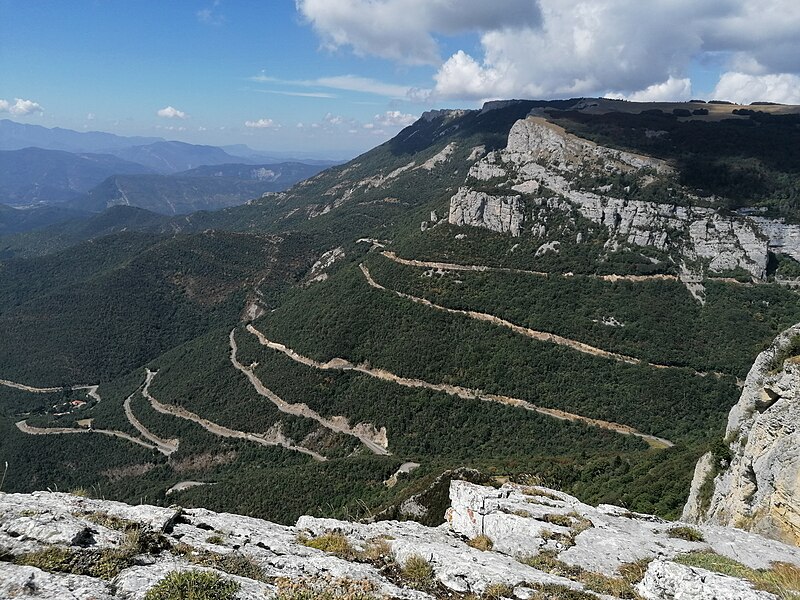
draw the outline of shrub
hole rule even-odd
[[[701,532],[691,527],[685,526],[676,526],[669,529],[668,532],[669,537],[681,539],[692,542],[703,542],[704,538]]]
[[[413,587],[424,591],[432,588],[435,582],[434,570],[430,562],[420,555],[414,554],[407,558],[401,570],[402,577]]]
[[[204,571],[173,571],[166,576],[157,584],[146,593],[145,600],[234,600],[240,587],[238,583],[224,579],[216,573]]]
[[[493,547],[493,542],[488,536],[481,534],[469,540],[467,543],[470,547],[483,551],[490,551]]]

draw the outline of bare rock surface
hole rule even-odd
[[[696,469],[691,492],[683,517],[689,521],[739,527],[800,546],[800,360],[794,355],[799,351],[795,346],[800,338],[800,323],[780,334],[769,348],[757,357],[746,379],[739,401],[730,411],[726,433],[730,459],[705,455]],[[709,494],[708,486],[714,488]]]
[[[274,598],[281,580],[303,582],[344,580],[368,585],[377,597],[419,600],[450,594],[480,594],[499,589],[520,600],[537,597],[541,590],[581,591],[602,598],[613,598],[591,589],[591,579],[562,575],[534,559],[541,554],[581,572],[619,579],[618,567],[638,559],[654,559],[637,589],[643,598],[716,598],[771,599],[744,580],[718,575],[671,562],[676,555],[696,550],[713,550],[755,568],[769,568],[774,560],[800,565],[800,550],[751,533],[715,526],[698,527],[706,541],[691,542],[670,534],[675,524],[610,505],[590,506],[567,494],[550,489],[507,484],[497,489],[454,479],[450,484],[451,507],[443,524],[433,528],[411,521],[352,522],[304,516],[292,527],[238,515],[175,507],[135,506],[60,493],[0,494],[0,597],[16,597],[141,600],[152,587],[173,571],[207,570],[239,584],[238,599]],[[76,564],[84,564],[88,557],[123,551],[130,546],[131,525],[161,540],[158,549],[139,547],[105,580],[80,571],[68,573],[52,560],[35,562],[37,550],[83,558]],[[411,557],[420,557],[431,565],[434,581],[423,590],[416,589],[401,571]],[[231,570],[224,558],[244,560],[260,574]],[[340,540],[330,553],[310,546],[327,536]]]
[[[644,201],[635,198],[610,196],[608,186],[592,190],[576,189],[572,183],[576,176],[589,174],[642,172],[643,181],[654,179],[649,173],[668,173],[672,170],[663,160],[604,147],[571,134],[541,117],[530,116],[517,122],[511,127],[506,149],[489,153],[470,168],[468,180],[491,181],[523,194],[535,194],[544,186],[569,201],[552,209],[577,208],[582,216],[608,229],[614,242],[654,248],[670,253],[678,263],[690,262],[705,270],[720,273],[741,269],[760,281],[766,277],[769,252],[779,252],[800,260],[800,226],[762,217],[722,214],[713,209],[701,206],[698,197],[692,206]],[[487,195],[468,186],[460,188],[451,199],[450,222],[455,225],[469,225],[519,236],[529,200],[520,196],[512,202],[507,196]]]
[[[644,578],[636,588],[646,600],[657,600],[666,598],[678,600],[777,600],[777,596],[764,591],[756,590],[747,582],[734,578],[714,573],[707,570],[659,560],[650,564]]]

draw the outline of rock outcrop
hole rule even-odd
[[[492,181],[499,187],[507,187],[522,194],[534,194],[544,186],[566,199],[568,207],[576,207],[582,216],[607,228],[613,242],[654,248],[670,253],[677,264],[696,263],[699,269],[720,273],[742,268],[759,281],[766,277],[769,252],[779,252],[800,260],[800,226],[760,217],[723,214],[706,207],[661,203],[609,196],[604,189],[591,190],[577,189],[572,183],[576,176],[603,173],[627,173],[648,169],[643,173],[669,173],[672,168],[658,159],[604,147],[574,135],[540,117],[529,117],[516,122],[510,129],[506,149],[489,153],[470,168],[468,180]],[[523,223],[527,205],[523,197],[498,196],[463,187],[451,198],[451,224],[468,225],[519,235],[524,225],[536,229],[536,223]]]
[[[770,347],[758,356],[746,379],[740,399],[730,412],[726,433],[730,456],[721,457],[708,454],[702,458],[696,469],[691,494],[683,515],[686,520],[739,527],[800,546],[800,357],[800,323],[779,335]]]
[[[449,223],[456,225],[470,225],[484,228],[501,233],[509,233],[513,236],[519,236],[524,219],[523,210],[524,206],[520,195],[509,195],[497,196],[463,187],[452,197],[450,204]]]
[[[768,569],[774,561],[800,567],[800,550],[753,534],[716,526],[700,526],[695,534],[704,541],[688,541],[675,533],[676,524],[606,505],[591,507],[566,494],[543,488],[506,484],[499,489],[452,480],[447,523],[431,528],[412,521],[351,522],[302,516],[293,528],[252,518],[204,510],[138,506],[55,493],[0,494],[0,597],[107,599],[140,599],[166,575],[175,571],[207,571],[238,584],[238,599],[273,598],[281,585],[308,586],[327,585],[354,586],[371,596],[415,600],[469,593],[526,600],[565,596],[587,598],[632,598],[635,591],[647,600],[732,598],[774,600],[777,596],[755,588],[751,582],[672,561],[675,557],[692,551],[714,551],[754,569]],[[638,576],[623,579],[618,571],[636,560]],[[412,560],[423,565],[424,579],[403,570]]]

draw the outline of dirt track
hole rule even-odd
[[[674,445],[671,441],[640,432],[629,426],[584,416],[555,409],[540,407],[524,400],[507,396],[483,393],[477,390],[446,384],[436,384],[417,379],[401,377],[391,372],[362,365],[356,365],[342,358],[334,358],[324,363],[319,362],[302,355],[282,344],[271,341],[261,332],[251,325],[247,325],[247,330],[258,338],[260,344],[283,353],[294,361],[310,367],[325,370],[334,370],[353,371],[411,388],[423,388],[456,396],[463,399],[487,401],[516,407],[546,415],[561,420],[579,422],[592,426],[610,430],[621,434],[639,437],[654,447],[661,448],[670,447]]]
[[[95,433],[121,438],[152,450],[160,450],[155,446],[150,444],[140,439],[123,432],[112,430],[84,428],[40,428],[28,425],[24,420],[15,424],[19,430],[27,434],[36,435],[84,434]]]
[[[373,288],[395,294],[399,297],[427,306],[434,309],[452,314],[456,314],[508,328],[516,333],[538,341],[556,344],[579,352],[628,364],[637,365],[643,365],[658,369],[684,368],[674,366],[648,362],[638,358],[605,350],[555,334],[535,330],[515,324],[491,314],[468,310],[454,309],[436,304],[426,299],[388,288],[376,282],[365,265],[361,263],[360,267],[368,284]],[[696,376],[707,377],[709,373],[698,371],[693,371]],[[722,377],[726,374],[717,372],[710,373],[717,377]]]
[[[30,386],[7,380],[0,379],[0,385],[32,393],[54,393],[61,392],[63,388],[59,387],[54,387],[42,388]],[[87,395],[100,402],[101,398],[98,392],[99,385],[87,385],[78,385],[69,387],[70,390],[87,390]]]
[[[125,399],[123,405],[126,416],[133,427],[138,430],[143,437],[153,443],[163,455],[169,456],[178,449],[179,441],[175,439],[169,440],[160,438],[148,430],[136,417],[133,413],[131,406],[132,397],[140,391],[141,388],[135,391]]]
[[[479,265],[465,265],[453,263],[430,261],[423,261],[399,258],[393,251],[381,251],[383,256],[399,264],[417,267],[432,268],[451,271],[496,272],[531,275],[541,277],[574,277],[572,273],[557,274],[538,271],[501,267],[495,267]],[[651,275],[599,275],[589,274],[584,276],[611,282],[622,281],[640,282],[651,281],[679,281],[678,276],[661,274]]]
[[[265,386],[250,368],[243,366],[237,359],[237,347],[235,339],[235,330],[231,330],[229,338],[231,350],[230,359],[234,367],[246,375],[257,392],[262,396],[268,399],[282,412],[296,416],[312,419],[324,427],[334,432],[352,436],[358,439],[372,452],[377,455],[391,455],[383,443],[385,439],[385,430],[382,436],[372,427],[365,425],[350,427],[346,419],[342,417],[325,418],[305,404],[299,403],[294,404],[286,402]],[[248,330],[252,331],[251,326],[248,324]]]
[[[327,461],[325,457],[307,448],[291,444],[288,439],[277,431],[266,435],[262,435],[234,430],[205,419],[181,407],[161,403],[149,393],[149,386],[157,373],[146,369],[146,380],[141,393],[150,403],[154,410],[164,414],[194,422],[213,434],[222,437],[247,440],[265,446],[279,446],[308,455],[319,461]]]

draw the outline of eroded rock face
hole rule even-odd
[[[612,197],[604,194],[604,190],[585,191],[574,189],[569,181],[576,173],[629,172],[645,169],[663,173],[672,170],[664,162],[654,158],[607,148],[568,133],[562,128],[539,117],[529,117],[514,123],[505,150],[490,153],[470,167],[469,177],[478,181],[501,180],[498,184],[525,194],[535,194],[543,186],[561,195],[586,218],[607,228],[613,240],[638,246],[651,247],[670,253],[678,263],[691,262],[718,273],[742,268],[760,281],[766,277],[769,251],[786,254],[800,261],[800,226],[760,217],[722,215],[710,208],[681,206]],[[522,197],[512,202],[504,196],[492,196],[463,187],[451,199],[451,224],[470,225],[518,235],[524,222],[525,202]]]
[[[520,195],[510,195],[496,196],[462,187],[451,199],[449,217],[449,223],[456,225],[468,225],[484,228],[501,233],[509,233],[513,236],[520,235],[523,219],[523,204]]]
[[[704,456],[696,470],[690,498],[684,511],[684,519],[740,527],[800,546],[800,359],[790,357],[783,360],[794,340],[800,337],[800,323],[779,335],[771,346],[757,357],[746,379],[740,399],[730,412],[726,433],[732,458],[720,474],[712,467],[715,460],[711,455]],[[708,499],[709,478],[714,477],[713,490]]]
[[[674,564],[668,560],[681,552],[712,549],[754,568],[768,568],[773,560],[800,565],[800,550],[747,532],[712,526],[700,526],[705,542],[691,542],[669,535],[674,524],[612,506],[591,507],[568,495],[554,490],[507,484],[498,489],[455,480],[450,483],[451,506],[446,523],[434,528],[410,521],[359,523],[303,516],[293,528],[253,518],[204,510],[135,506],[56,493],[0,494],[0,597],[74,598],[82,600],[113,598],[139,600],[171,571],[208,570],[239,584],[239,600],[275,597],[277,578],[299,581],[344,580],[369,584],[375,597],[409,600],[433,599],[402,576],[402,566],[414,556],[424,558],[432,569],[439,596],[448,592],[482,594],[492,586],[505,586],[504,596],[527,600],[542,586],[555,586],[563,594],[575,589],[610,599],[595,592],[580,577],[551,574],[524,562],[546,551],[551,558],[596,574],[616,577],[619,566],[633,560],[654,558],[637,590],[648,599],[772,598],[744,581]],[[16,564],[24,555],[40,550],[57,548],[77,554],[116,551],[131,543],[124,530],[133,521],[161,536],[160,552],[130,555],[110,580],[60,572],[50,561],[37,567]],[[302,541],[332,534],[337,534],[339,555],[311,548]],[[219,558],[233,555],[251,562],[246,573],[220,563]],[[475,544],[474,537],[488,537],[494,545]]]

